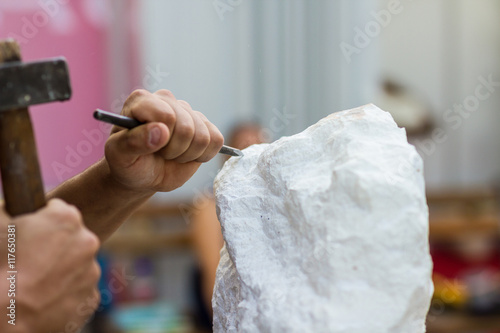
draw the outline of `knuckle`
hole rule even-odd
[[[98,282],[101,276],[101,268],[97,262],[98,261],[94,260],[89,271],[89,280],[93,282]]]
[[[96,310],[99,306],[100,301],[101,303],[101,295],[100,291],[96,288],[94,288],[93,297],[92,295],[94,302],[94,310]]]
[[[49,211],[58,211],[64,208],[67,204],[62,200],[58,198],[54,198],[49,201],[48,204],[45,209]]]
[[[128,99],[136,99],[145,96],[150,95],[150,94],[147,90],[143,89],[136,89],[130,94]]]
[[[83,219],[80,211],[74,206],[66,204],[64,204],[64,205],[60,207],[57,214],[58,214],[60,220],[68,225],[77,226],[82,226],[83,224]]]
[[[220,148],[223,144],[224,143],[224,139],[221,133],[217,130],[212,130],[211,133],[209,148],[202,156],[197,159],[198,162],[207,162],[211,160],[217,153]]]
[[[217,130],[216,132],[212,134],[211,143],[212,141],[214,145],[218,147],[221,147],[224,143],[224,138],[222,134]]]
[[[145,96],[147,96],[151,94],[150,92],[144,89],[137,89],[133,91],[132,91],[123,104],[122,113],[128,114],[130,112],[124,111],[129,109],[133,109],[137,107],[138,101],[142,100]]]
[[[178,100],[179,104],[181,104],[181,106],[187,109],[192,110],[192,107],[187,101],[183,100]]]
[[[175,98],[174,94],[169,90],[165,89],[161,89],[157,91],[154,93],[161,96],[172,98]]]
[[[207,120],[208,122],[208,119],[202,112],[198,111],[193,111],[199,118],[206,122]]]
[[[210,161],[211,157],[206,154],[203,154],[202,156],[195,160],[198,162],[202,163]]]
[[[83,248],[87,250],[90,253],[94,254],[98,252],[100,245],[100,241],[98,237],[93,233],[87,229],[85,229],[83,234],[82,236]]]
[[[204,148],[208,147],[211,141],[210,135],[208,132],[204,131],[202,132],[197,132],[193,141],[193,144],[199,147],[203,147]]]
[[[174,131],[174,135],[176,135],[182,139],[184,139],[183,140],[192,138],[195,132],[194,127],[195,126],[185,125],[179,125],[179,124],[175,127]]]
[[[171,108],[167,108],[164,113],[164,122],[167,124],[173,124],[176,122],[177,118],[175,111]]]
[[[150,95],[150,94],[147,90],[143,89],[136,89],[128,96],[124,103],[123,109],[122,112],[123,113],[125,109],[132,108],[136,107],[137,103],[137,101],[141,100],[144,97]]]

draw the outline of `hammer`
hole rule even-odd
[[[16,41],[9,39],[0,42],[0,169],[6,210],[12,217],[33,212],[43,207],[46,202],[33,131],[28,109],[29,105],[68,100],[71,96],[71,89],[67,64],[64,58],[55,58],[37,62],[21,63],[20,47]]]

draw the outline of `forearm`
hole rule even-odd
[[[202,162],[207,162],[215,156],[222,146],[224,139],[219,130],[200,113],[193,110],[187,102],[177,100],[170,91],[162,90],[152,94],[144,90],[137,90],[125,101],[122,114],[137,119],[145,124],[129,130],[114,126],[105,146],[105,158],[79,175],[64,183],[49,194],[49,198],[57,197],[78,207],[82,213],[86,226],[104,242],[134,210],[148,199],[157,191],[171,191],[183,185],[196,171]]]
[[[102,159],[82,173],[65,182],[48,194],[48,198],[59,198],[79,208],[82,213],[86,226],[97,235],[102,242],[108,238],[123,222],[137,208],[152,196],[155,192],[138,192],[125,187],[111,178],[109,168],[106,161]]]

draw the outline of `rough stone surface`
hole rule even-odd
[[[215,192],[225,243],[218,268],[213,300],[215,332],[281,332],[404,333],[425,332],[425,320],[433,288],[431,280],[432,265],[427,238],[428,232],[428,212],[424,191],[422,161],[413,146],[408,144],[404,130],[397,127],[391,116],[373,105],[366,106],[332,114],[297,135],[283,138],[271,144],[254,145],[244,150],[245,157],[229,159],[215,181]]]

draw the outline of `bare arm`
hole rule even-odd
[[[197,170],[202,162],[207,162],[215,156],[223,144],[223,138],[218,129],[201,113],[193,110],[187,102],[177,99],[170,91],[160,90],[153,94],[143,90],[137,90],[132,93],[124,104],[122,114],[135,118],[145,124],[130,130],[113,127],[105,147],[105,158],[82,173],[64,183],[49,194],[50,199],[56,197],[76,206],[81,210],[86,225],[103,241],[107,239],[135,209],[157,192],[171,191],[183,185]]]
[[[150,198],[154,192],[149,193],[141,193],[129,189],[114,180],[111,176],[106,160],[104,158],[90,167],[82,173],[65,182],[48,194],[48,198],[59,198],[77,207],[82,213],[86,226],[99,237],[101,242],[107,239],[122,223],[128,217],[143,203]]]

